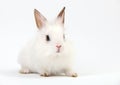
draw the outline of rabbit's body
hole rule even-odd
[[[54,74],[55,73],[62,73],[66,70],[71,68],[72,62],[71,63],[72,57],[72,53],[71,44],[69,42],[65,42],[64,45],[64,49],[61,53],[57,53],[49,47],[45,45],[42,43],[41,42],[41,41],[36,38],[36,39],[33,40],[28,43],[26,47],[22,50],[19,56],[19,60],[18,58],[20,65],[21,63],[22,68],[24,69],[24,68],[29,70],[31,72],[35,72],[39,73],[46,72]]]
[[[48,23],[44,17],[36,10],[34,11],[35,13],[35,17],[37,26],[39,29],[38,33],[34,39],[28,42],[28,44],[23,49],[20,53],[18,60],[20,65],[21,65],[21,72],[24,73],[28,73],[33,72],[41,74],[43,76],[55,75],[57,74],[64,73],[69,76],[77,76],[75,72],[74,74],[72,71],[72,62],[70,61],[74,60],[72,58],[73,54],[72,45],[70,42],[65,39],[64,32],[63,22],[64,18],[63,16],[64,14],[64,9],[63,9],[59,16],[59,17],[56,21],[52,23]],[[61,14],[62,12],[62,16]]]

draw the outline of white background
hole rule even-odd
[[[17,77],[21,75],[17,73],[20,67],[17,63],[17,57],[19,52],[25,43],[33,36],[34,36],[37,30],[36,25],[34,19],[33,12],[34,8],[38,9],[48,20],[54,19],[60,11],[65,5],[66,9],[65,22],[66,33],[68,37],[69,38],[73,40],[76,48],[76,60],[75,64],[76,70],[79,74],[79,75],[83,76],[82,80],[84,80],[84,76],[87,75],[93,75],[98,74],[96,75],[119,73],[120,71],[120,0],[0,0],[0,73],[3,77],[3,78],[8,76],[11,78],[12,76]],[[25,78],[26,76],[22,77],[20,78]],[[91,77],[95,80],[96,78]],[[21,80],[18,79],[20,83]],[[13,80],[12,82],[16,83]],[[110,81],[113,80],[112,78]],[[101,84],[103,83],[98,82]],[[87,85],[87,82],[86,84],[83,85]],[[34,78],[33,75],[32,78]],[[58,81],[59,83],[59,78]],[[110,80],[106,81],[107,82]]]

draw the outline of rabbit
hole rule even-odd
[[[18,57],[18,62],[20,65],[21,66],[20,73],[26,74],[31,73],[36,73],[40,74],[40,76],[48,77],[49,76],[55,75],[60,75],[64,74],[64,76],[77,77],[77,73],[74,72],[72,67],[73,54],[73,50],[72,43],[65,38],[64,18],[65,14],[65,7],[63,7],[63,8],[58,15],[56,19],[52,22],[48,22],[46,18],[36,9],[34,9],[34,12],[35,20],[38,30],[37,35],[30,41],[27,44],[20,52],[19,56]]]

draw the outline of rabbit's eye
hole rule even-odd
[[[65,34],[63,34],[63,38],[65,39]]]
[[[50,39],[49,35],[46,35],[46,41],[50,41]]]

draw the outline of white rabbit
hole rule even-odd
[[[62,73],[63,73],[67,76],[76,77],[77,75],[77,74],[73,72],[72,67],[72,61],[73,51],[72,44],[68,41],[65,39],[64,30],[64,24],[65,6],[58,15],[56,20],[55,21],[51,23],[46,20],[46,19],[38,10],[34,9],[34,14],[37,27],[39,29],[38,33],[35,38],[27,43],[26,47],[23,48],[19,55],[18,61],[21,66],[21,68],[20,72],[23,73],[27,74],[28,73],[38,73],[42,76],[46,76],[59,75]]]

